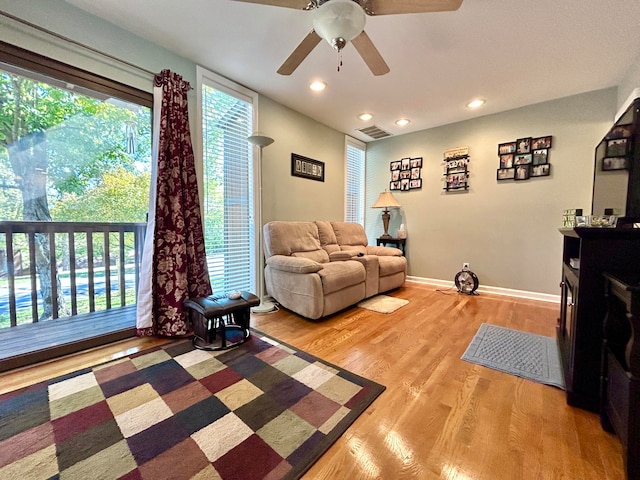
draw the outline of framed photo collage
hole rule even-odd
[[[544,136],[535,138],[529,137],[517,139],[516,141],[498,144],[499,167],[497,170],[497,181],[511,180],[520,181],[535,177],[542,177],[550,175],[551,165],[548,160],[548,152],[552,145],[552,136]]]

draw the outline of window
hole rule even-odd
[[[199,101],[202,135],[203,181],[203,217],[205,242],[210,279],[214,293],[221,294],[236,290],[256,291],[256,247],[254,221],[254,183],[253,150],[247,139],[252,133],[255,110],[253,105],[256,94],[210,72],[199,68]]]
[[[345,201],[345,221],[350,222],[355,222],[364,225],[365,178],[365,160],[366,144],[346,136],[346,172],[345,176],[346,180],[345,191],[346,196]]]
[[[0,327],[99,310],[135,303],[137,240],[143,234],[148,205],[151,162],[151,117],[152,95],[0,41],[0,234]]]

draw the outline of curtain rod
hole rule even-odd
[[[45,28],[15,16],[7,12],[0,10],[0,15],[4,16],[32,28],[47,34],[95,53],[133,68],[155,77],[156,73],[129,62],[107,53],[81,43],[68,37],[49,30]]]

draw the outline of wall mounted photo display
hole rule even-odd
[[[606,171],[623,170],[628,169],[628,159],[625,157],[605,157],[602,161],[602,171]]]
[[[532,164],[535,165],[539,165],[546,164],[547,162],[547,153],[549,151],[545,148],[543,149],[539,149],[533,150],[533,160]]]
[[[318,181],[324,182],[325,175],[324,162],[312,159],[293,153],[291,155],[291,175]]]
[[[500,159],[500,168],[503,169],[511,168],[513,166],[514,156],[512,153],[510,154],[505,154],[499,155]]]
[[[418,189],[422,187],[421,176],[421,172],[423,160],[422,157],[408,158],[402,158],[402,159],[390,162],[390,179],[389,190],[395,190],[406,191],[414,189]]]
[[[609,132],[605,138],[607,140],[611,139],[626,138],[631,136],[633,124],[627,124],[623,125],[614,126]]]
[[[533,138],[531,141],[531,150],[547,149],[551,148],[552,138],[552,136],[543,136],[545,137],[541,137]]]
[[[521,154],[527,154],[531,152],[531,137],[525,137],[527,138],[523,138],[516,140],[516,153]]]
[[[444,190],[448,192],[457,190],[466,191],[470,187],[468,182],[469,176],[468,166],[470,160],[468,147],[455,147],[444,152],[443,160],[444,166],[444,179],[445,185]]]
[[[515,157],[514,165],[522,165],[531,164],[532,162],[532,155],[533,154],[530,153],[526,154],[516,154]]]
[[[617,139],[607,140],[606,151],[606,157],[617,157],[626,155],[627,151],[627,138],[621,138]]]
[[[529,164],[526,164],[522,165],[517,165],[515,168],[515,178],[514,178],[516,181],[521,180],[525,180],[529,178],[530,176],[530,166]]]
[[[497,181],[510,180],[526,180],[533,177],[540,177],[549,176],[551,169],[548,160],[549,150],[552,145],[552,135],[538,137],[526,137],[520,138],[513,142],[498,143],[498,147],[499,167],[496,174]]]
[[[550,175],[550,171],[551,165],[547,163],[543,164],[537,164],[539,165],[534,164],[531,168],[530,175],[532,177],[537,177],[548,176]]]
[[[507,143],[503,143],[498,145],[498,154],[500,155],[504,154],[515,153],[516,151],[516,142],[509,142]]]
[[[499,168],[501,169],[497,169],[497,179],[498,181],[505,180],[514,180],[515,176],[515,168]]]

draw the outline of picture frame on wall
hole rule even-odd
[[[497,169],[497,180],[501,181],[502,180],[513,180],[515,177],[515,168],[511,167],[512,168],[503,168]]]
[[[324,182],[325,178],[325,163],[320,161],[312,159],[293,153],[291,155],[291,175],[308,179]]]
[[[622,125],[614,126],[610,131],[605,138],[607,140],[611,139],[615,139],[627,137],[631,137],[632,128],[632,124],[626,124]]]
[[[547,149],[551,148],[552,142],[552,136],[543,136],[545,137],[541,137],[533,138],[531,141],[531,150]]]
[[[530,153],[526,154],[516,154],[515,158],[514,165],[527,165],[532,163],[532,155],[533,154]]]
[[[418,189],[422,187],[422,179],[418,178],[419,179],[411,179],[410,181],[409,188],[412,189]]]
[[[410,158],[405,158],[401,159],[401,170],[409,170],[410,168]]]
[[[518,181],[521,180],[527,180],[530,176],[530,165],[528,164],[524,164],[522,165],[517,165],[515,168],[515,176],[514,180]]]
[[[548,152],[547,149],[538,149],[533,151],[533,159],[532,164],[535,165],[540,165],[548,163],[547,160],[548,156]]]
[[[606,157],[618,157],[626,155],[627,151],[627,138],[620,138],[616,139],[608,140],[606,146]]]
[[[500,155],[500,169],[504,169],[513,167],[514,155],[512,154],[502,154],[504,155]]]
[[[548,176],[550,175],[550,171],[551,165],[547,163],[542,164],[534,165],[531,168],[530,176],[533,177],[537,177]]]
[[[390,183],[389,190],[400,190],[401,184],[402,183],[398,180],[399,181],[391,181]]]
[[[516,152],[516,142],[506,142],[508,143],[503,143],[498,145],[498,154],[500,155],[514,153]]]
[[[391,171],[400,170],[401,168],[401,161],[393,161],[391,162],[390,163],[390,169]]]
[[[623,170],[628,169],[628,159],[625,157],[605,157],[602,161],[602,171],[606,171]]]
[[[525,138],[521,138],[516,140],[516,153],[519,154],[527,154],[531,152],[531,137],[527,137]]]

